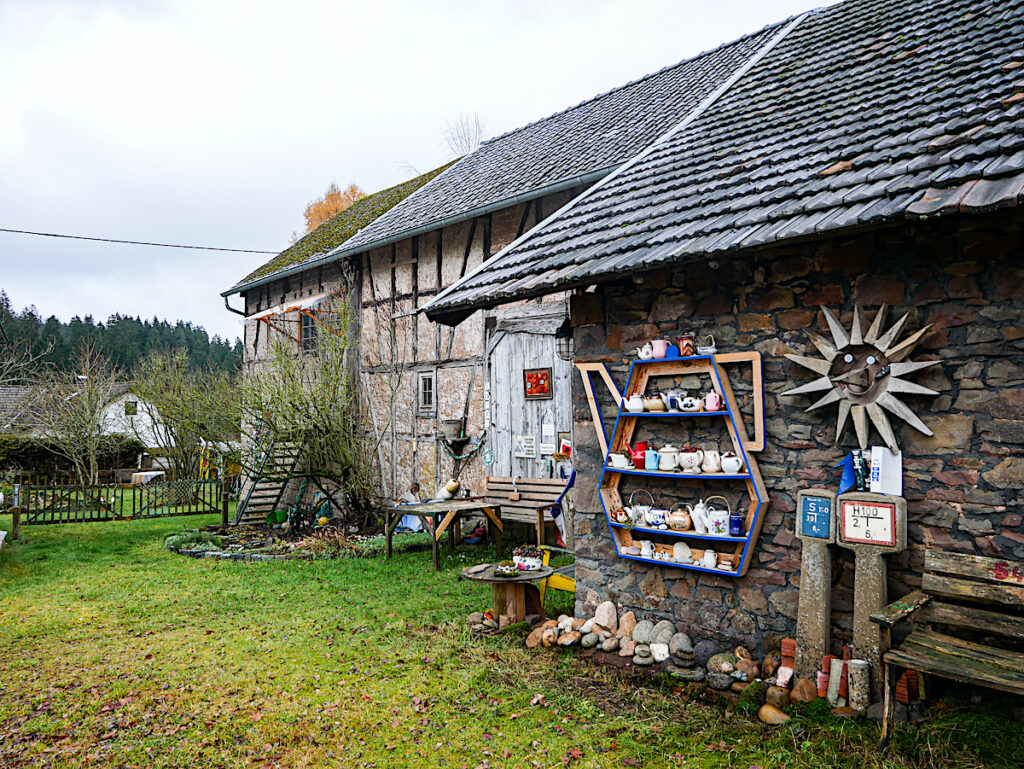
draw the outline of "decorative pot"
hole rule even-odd
[[[668,510],[661,508],[652,508],[645,517],[646,523],[652,526],[660,526],[666,524],[666,516]]]
[[[679,453],[679,467],[682,473],[699,473],[701,464],[705,456],[704,452],[700,449],[692,447],[683,448]]]
[[[691,517],[685,509],[684,503],[678,503],[671,508],[666,518],[666,522],[672,530],[679,531],[686,531],[692,527]]]
[[[527,557],[513,556],[513,561],[519,570],[526,571],[532,571],[541,569],[542,565],[542,558],[538,557]]]
[[[666,445],[661,449],[659,466],[662,471],[673,471],[679,466],[679,449],[671,445]]]
[[[705,568],[716,568],[717,566],[718,556],[716,552],[710,548],[705,550],[702,559],[702,563]]]
[[[652,494],[645,489],[637,489],[630,495],[629,502],[632,524],[635,525],[644,525],[648,513],[652,508],[654,504],[654,499]],[[646,494],[650,500],[650,504],[634,504],[634,498],[641,493]]]
[[[653,358],[657,359],[661,359],[665,358],[669,344],[667,340],[656,339],[651,342]]]
[[[626,524],[630,521],[629,513],[626,508],[621,507],[611,510],[610,516],[613,522],[621,524]]]
[[[701,399],[695,396],[685,396],[680,403],[680,409],[685,412],[700,412],[702,409],[702,403]]]
[[[666,411],[666,406],[659,395],[653,395],[651,396],[645,396],[643,399],[644,410],[651,412],[662,412]]]
[[[729,536],[730,518],[731,512],[728,500],[721,496],[716,495],[706,499],[707,509],[707,533],[712,535],[721,536]],[[712,499],[718,499],[725,503],[725,509],[723,510],[713,507],[710,503]]]
[[[632,467],[629,457],[618,452],[609,453],[609,460],[612,467],[616,469],[628,469]]]
[[[694,338],[692,334],[685,334],[677,337],[677,344],[680,356],[685,357],[692,356],[696,353]]]
[[[703,339],[701,343],[697,345],[697,353],[701,355],[714,355],[717,351],[715,340],[713,335],[709,335]]]

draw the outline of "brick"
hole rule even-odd
[[[775,286],[761,292],[759,297],[753,302],[749,304],[749,309],[754,310],[774,310],[789,309],[795,307],[794,297],[792,289]]]
[[[807,328],[811,326],[814,322],[816,314],[814,310],[800,308],[786,310],[780,313],[777,319],[778,325],[787,330],[794,330]]]
[[[856,281],[854,293],[854,300],[865,306],[877,306],[884,303],[891,307],[902,304],[906,297],[906,288],[904,283],[891,276],[861,275]]]
[[[975,471],[963,470],[958,470],[954,471],[945,471],[934,474],[934,479],[948,486],[973,485],[977,484],[979,477],[979,473]]]

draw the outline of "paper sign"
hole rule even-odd
[[[873,446],[871,452],[871,465],[870,492],[902,497],[902,456],[900,452],[894,454],[887,447]]]
[[[513,438],[513,456],[517,458],[536,458],[536,437],[533,435],[515,435]]]

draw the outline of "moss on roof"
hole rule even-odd
[[[350,206],[246,276],[233,287],[233,291],[243,290],[249,283],[267,277],[320,255],[324,255],[343,243],[368,224],[403,200],[452,165],[454,161],[405,182],[361,198]]]

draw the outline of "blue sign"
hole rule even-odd
[[[805,496],[801,496],[800,515],[800,533],[804,536],[826,539],[830,539],[830,528],[832,516],[832,500],[827,497]]]

